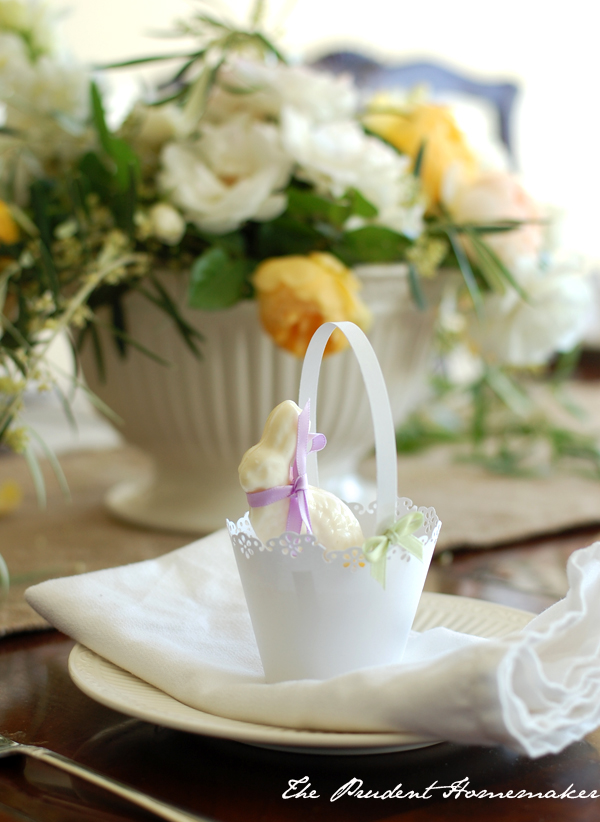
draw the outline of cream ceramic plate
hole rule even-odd
[[[76,685],[90,697],[111,708],[152,723],[181,730],[260,746],[305,753],[354,754],[379,753],[414,749],[436,743],[430,739],[412,733],[348,733],[299,730],[248,723],[208,714],[187,706],[80,645],[75,645],[69,659],[69,672]],[[500,638],[523,628],[534,617],[530,613],[474,599],[424,592],[414,624],[415,630],[422,631],[439,626],[486,638]]]

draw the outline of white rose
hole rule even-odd
[[[23,40],[14,34],[3,32],[0,28],[0,97],[4,102],[12,95],[16,87],[23,83],[24,78],[29,77],[31,72],[30,63]]]
[[[355,120],[343,120],[315,125],[307,116],[287,106],[282,112],[282,137],[285,148],[298,165],[297,175],[312,183],[323,193],[340,198],[350,187],[358,190],[379,212],[374,222],[414,236],[420,234],[423,205],[414,199],[414,180],[408,169],[410,161],[377,138],[367,135]],[[356,227],[364,221],[354,221]]]
[[[166,203],[157,203],[151,209],[149,213],[152,234],[159,240],[168,245],[175,245],[179,243],[185,233],[186,223],[181,214],[172,206]]]
[[[34,62],[29,61],[24,43],[17,35],[0,32],[0,97],[7,106],[7,123],[21,129],[26,128],[29,120],[35,120],[41,117],[56,119],[57,115],[81,121],[87,118],[90,76],[84,67],[66,58],[56,58],[44,55]]]
[[[199,139],[192,142],[172,142],[166,145],[161,154],[162,169],[158,177],[159,189],[181,209],[185,217],[203,230],[213,233],[226,233],[234,230],[247,220],[272,220],[286,208],[286,197],[279,192],[288,182],[292,164],[282,149],[277,128],[270,124],[257,122],[241,114],[220,125],[205,125]]]
[[[2,160],[0,164],[0,182],[15,178],[18,203],[25,206],[27,189],[33,179],[46,173],[57,174],[67,164],[87,150],[94,138],[87,122],[89,106],[89,76],[81,66],[48,56],[43,56],[33,63],[27,57],[22,40],[12,34],[0,34],[0,101],[4,102],[4,125],[18,133],[15,137],[4,135],[2,139]]]
[[[53,52],[56,44],[55,19],[47,4],[39,2],[21,2],[21,0],[0,0],[0,31],[11,32],[19,36],[27,46],[31,58],[36,59],[40,54]]]
[[[351,117],[356,114],[359,102],[358,93],[350,76],[335,76],[303,66],[290,66],[280,63],[273,65],[236,59],[224,67],[219,74],[219,83],[209,104],[208,115],[220,120],[234,112],[246,111],[258,116],[278,117],[283,106],[291,106],[318,123]],[[233,93],[228,89],[240,89],[243,93]]]
[[[167,104],[159,106],[150,106],[138,103],[129,114],[123,128],[124,132],[130,137],[137,148],[154,152],[158,152],[165,143],[184,135],[183,122],[183,112],[181,108],[172,104]]]
[[[483,316],[479,318],[474,317],[469,321],[468,334],[485,358],[491,362],[519,367],[542,365],[556,352],[569,351],[583,339],[591,319],[592,293],[590,280],[567,266],[557,266],[549,270],[543,270],[531,264],[523,263],[515,273],[528,295],[529,302],[525,302],[512,289],[503,295],[485,296]]]

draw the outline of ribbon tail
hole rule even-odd
[[[288,531],[300,534],[302,526],[303,520],[300,504],[300,500],[298,499],[298,495],[292,495],[290,498],[290,502],[286,527]]]
[[[387,553],[389,546],[389,537],[381,535],[370,538],[363,543],[363,555],[370,565],[370,572],[372,577],[385,588]]]
[[[412,535],[406,535],[400,540],[399,544],[409,553],[422,562],[424,559],[423,544],[418,538]]]
[[[308,503],[307,492],[305,491],[301,493],[301,498],[298,500],[301,518],[305,525],[307,530],[308,535],[313,533],[309,507]]]
[[[300,534],[303,523],[306,527],[306,531],[309,535],[313,533],[306,491],[302,490],[292,496],[290,500],[290,505],[287,522],[287,530],[292,531]]]

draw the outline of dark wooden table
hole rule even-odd
[[[557,755],[532,760],[503,748],[479,748],[445,743],[411,752],[352,756],[324,756],[286,753],[165,729],[132,719],[95,703],[72,685],[66,668],[72,640],[51,630],[6,637],[0,641],[0,731],[16,740],[43,745],[198,815],[228,822],[291,822],[309,820],[349,822],[356,820],[458,820],[470,813],[474,819],[593,820],[600,818],[600,800],[572,798],[467,798],[432,788],[424,798],[361,799],[347,795],[332,803],[332,794],[351,779],[363,780],[362,789],[383,792],[402,784],[402,791],[422,793],[433,784],[496,792],[521,791],[538,794],[600,790],[600,735],[594,734]],[[553,562],[562,568],[570,552],[595,540],[596,532],[587,530],[519,546],[443,557],[435,564],[428,588],[478,597],[539,612],[557,597],[545,584],[536,590],[526,569],[538,562],[541,569]],[[18,757],[0,761],[0,821],[70,822],[148,819],[153,818],[53,769]],[[307,777],[318,798],[283,798],[290,781]]]

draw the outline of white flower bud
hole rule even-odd
[[[166,203],[157,203],[150,211],[150,218],[152,226],[152,234],[160,241],[168,245],[175,245],[180,242],[185,232],[186,227],[186,223],[180,212],[170,205]]]

